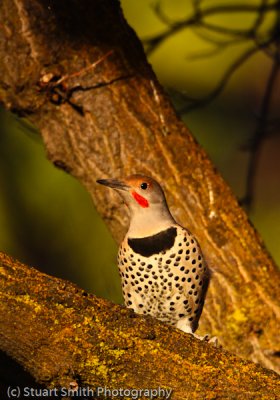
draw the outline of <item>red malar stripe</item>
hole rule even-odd
[[[132,195],[134,198],[138,203],[141,207],[145,208],[149,207],[149,204],[147,200],[136,192],[134,191],[132,191]]]

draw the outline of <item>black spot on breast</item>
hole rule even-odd
[[[128,244],[133,251],[145,257],[148,257],[154,254],[158,254],[167,250],[171,248],[174,244],[177,233],[177,228],[172,227],[155,235],[147,237],[141,238],[128,238]]]

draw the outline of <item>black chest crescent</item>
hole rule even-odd
[[[177,227],[172,227],[155,235],[147,237],[141,238],[128,238],[128,244],[132,250],[136,253],[141,255],[145,257],[149,257],[154,254],[158,254],[163,251],[170,249],[174,245],[175,239],[177,235]]]

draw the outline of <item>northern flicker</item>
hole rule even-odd
[[[194,333],[198,326],[198,322],[202,311],[209,280],[209,272],[200,247],[195,237],[185,228],[176,223],[170,212],[161,186],[152,178],[142,175],[132,175],[122,180],[108,179],[96,180],[101,184],[114,189],[121,195],[130,212],[130,223],[128,231],[120,246],[118,256],[118,267],[122,282],[122,288],[125,305],[138,313],[151,315],[188,333]]]

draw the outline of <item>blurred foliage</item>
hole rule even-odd
[[[0,249],[26,263],[48,273],[72,280],[87,290],[121,303],[120,284],[116,264],[117,247],[97,213],[86,190],[72,177],[54,167],[47,159],[38,133],[24,121],[1,110],[0,118]],[[258,115],[272,61],[261,49],[236,69],[220,93],[204,107],[198,107],[183,115],[185,122],[208,153],[237,196],[241,199],[245,193],[251,142],[258,124]],[[215,88],[224,72],[230,65],[250,44],[250,39],[216,46],[215,41],[222,41],[221,37],[212,33],[210,41],[205,40],[206,30],[199,31],[199,27],[190,26],[169,36],[149,52],[149,59],[160,81],[170,92],[175,105],[180,109],[186,98],[202,98]],[[279,178],[280,164],[279,151],[280,139],[279,126],[269,131],[262,144],[255,173],[253,206],[250,211],[250,216],[276,260],[280,262],[280,249],[278,245],[280,230],[280,189]],[[213,0],[196,1],[186,0],[164,0],[159,3],[148,0],[121,0],[125,15],[147,47],[151,38],[160,34],[170,27],[158,13],[159,8],[172,22],[187,18],[194,2],[207,5],[223,4]],[[207,23],[238,30],[248,29],[256,17],[255,12],[232,13],[220,13],[207,17]],[[270,111],[274,119],[279,119],[279,78]],[[274,22],[276,13],[269,12],[265,16],[259,29],[262,35]],[[261,1],[247,0],[245,4],[260,5]]]

